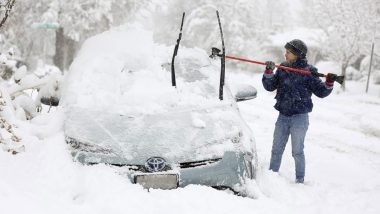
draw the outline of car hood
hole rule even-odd
[[[111,151],[118,158],[118,162],[123,163],[134,163],[132,164],[144,163],[148,158],[157,156],[162,157],[171,162],[182,162],[198,160],[203,160],[222,156],[225,151],[236,149],[239,144],[239,139],[242,134],[241,119],[237,110],[230,106],[219,106],[213,108],[177,111],[157,114],[141,115],[124,115],[100,111],[77,108],[72,108],[66,112],[66,117],[64,129],[66,137],[69,137],[81,142],[94,145]]]

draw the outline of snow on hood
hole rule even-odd
[[[221,104],[231,101],[232,97],[227,97],[223,103],[218,100],[218,92],[220,69],[220,61],[210,59],[205,51],[195,48],[189,49],[180,46],[175,64],[177,87],[171,86],[171,79],[170,64],[174,48],[154,44],[151,32],[128,25],[108,31],[88,39],[83,46],[70,68],[62,94],[61,103],[67,107],[75,107],[104,110],[126,114],[139,112],[143,114],[165,112],[172,108],[205,105]]]

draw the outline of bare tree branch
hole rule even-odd
[[[1,28],[7,19],[15,3],[15,0],[7,0],[5,4],[4,5],[0,4],[0,10],[3,10],[4,8],[5,12],[4,17],[2,19],[0,23],[0,28]]]

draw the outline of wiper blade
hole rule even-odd
[[[183,21],[184,23],[185,12],[183,12],[183,14],[181,24],[180,30],[179,37],[177,40],[176,46],[175,46],[173,55],[172,59],[171,68],[171,72],[172,86],[176,87],[175,70],[174,66],[175,56],[177,55],[180,42],[182,35]]]
[[[221,60],[221,74],[220,78],[219,95],[219,99],[222,100],[223,100],[223,90],[225,79],[225,51],[224,38],[221,23],[218,10],[216,11],[219,27],[220,32],[221,36],[222,46],[222,54],[220,54]]]

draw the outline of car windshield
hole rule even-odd
[[[71,66],[62,95],[63,104],[70,107],[90,108],[115,112],[122,114],[151,113],[161,113],[175,109],[192,108],[220,105],[227,101],[220,102],[218,98],[220,71],[220,61],[210,59],[205,51],[200,49],[180,47],[175,63],[177,88],[171,85],[170,61],[172,56],[173,48],[155,44],[149,33],[136,30],[116,30],[101,34],[86,41],[78,55]],[[127,38],[137,38],[142,38],[137,41]],[[225,100],[229,100],[228,95]]]

